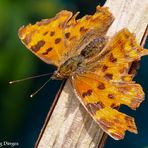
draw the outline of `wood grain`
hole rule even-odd
[[[56,98],[53,106],[48,115],[35,146],[35,147],[40,148],[92,148],[103,147],[106,135],[92,119],[85,110],[76,97],[73,91],[72,85],[68,79],[65,84],[61,89],[58,94]],[[137,39],[140,43],[142,39],[144,40],[146,35],[145,31],[148,23],[148,0],[107,0],[105,6],[109,7],[110,11],[114,14],[115,20],[109,30],[107,34],[108,36],[112,36],[116,32],[125,27],[129,28],[130,31],[135,33]]]

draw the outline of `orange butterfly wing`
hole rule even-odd
[[[92,59],[85,63],[88,67],[93,68],[92,70],[94,71],[93,64],[97,65],[99,65],[95,67],[95,73],[98,74],[103,77],[113,80],[119,81],[123,81],[123,80],[127,81],[131,80],[132,76],[128,74],[129,68],[129,67],[133,61],[139,60],[141,56],[148,54],[148,51],[139,46],[133,34],[128,31],[129,30],[125,28],[123,29],[114,35],[114,36],[107,44],[100,54],[95,57],[92,58]]]
[[[46,19],[36,23],[37,24],[31,25],[31,24],[25,27],[20,28],[19,32],[19,36],[22,41],[28,49],[29,49],[36,55],[40,58],[47,63],[53,64],[59,67],[62,63],[63,63],[70,57],[78,54],[76,49],[73,47],[78,47],[78,45],[82,45],[80,43],[82,40],[84,44],[84,39],[87,33],[91,32],[91,30],[96,30],[100,34],[105,34],[108,28],[112,22],[113,20],[112,14],[109,12],[107,8],[102,8],[98,6],[95,14],[93,15],[85,16],[78,20],[76,20],[76,17],[78,13],[72,17],[72,12],[64,10],[57,14],[54,18],[50,19]],[[73,51],[71,52],[69,54],[69,51]],[[94,34],[94,32],[91,33]],[[86,28],[83,27],[85,26]]]
[[[124,104],[134,109],[136,109],[144,99],[144,93],[141,86],[139,84],[135,84],[132,80],[130,75],[128,73],[129,64],[135,60],[139,60],[142,55],[148,54],[148,51],[140,47],[135,40],[135,38],[127,29],[123,29],[114,36],[109,42],[99,55],[94,58],[89,62],[87,66],[93,66],[94,62],[98,62],[98,67],[96,67],[91,71],[87,71],[83,73],[78,74],[72,77],[72,80],[75,91],[83,105],[93,118],[100,126],[103,130],[116,140],[122,139],[124,136],[126,130],[137,133],[136,125],[133,118],[114,109],[122,104]]]
[[[87,44],[92,40],[97,37],[105,35],[109,27],[113,21],[114,19],[112,15],[109,11],[107,7],[103,7],[97,6],[96,11],[97,12],[93,15],[87,15],[83,17],[80,19],[76,20],[76,18],[79,13],[76,13],[69,21],[67,25],[67,26],[64,31],[66,36],[66,45],[70,48],[76,49],[76,53],[78,54],[80,53],[83,48]],[[74,54],[76,54],[75,53],[71,53]]]
[[[57,66],[59,66],[61,58],[61,52],[64,52],[61,50],[64,50],[65,46],[64,44],[63,31],[68,20],[72,17],[72,13],[68,11],[64,10],[66,11],[63,10],[54,17],[55,18],[49,19],[45,19],[41,21],[36,23],[37,24],[31,25],[31,24],[25,27],[21,27],[19,31],[19,36],[22,41],[28,49],[29,49],[36,55],[44,61],[49,64],[53,64]]]
[[[77,76],[73,78],[73,83],[75,90],[76,93],[82,103],[86,109],[97,123],[99,124],[102,129],[112,137],[117,140],[121,139],[124,137],[124,133],[127,129],[128,130],[132,132],[137,133],[137,130],[134,121],[134,119],[122,113],[121,113],[115,109],[112,108],[116,107],[121,105],[119,104],[127,104],[125,105],[132,104],[129,106],[134,107],[141,102],[144,98],[144,94],[140,85],[132,83],[125,83],[109,82],[103,78],[102,78],[98,75],[88,73],[88,74],[81,75],[77,75]]]

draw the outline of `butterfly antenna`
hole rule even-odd
[[[17,80],[11,81],[8,83],[11,84],[21,82],[23,81],[32,79],[46,76],[51,74],[53,73],[45,73],[47,74],[36,75],[38,76],[33,76],[21,79]]]
[[[30,95],[31,98],[35,96],[47,83],[52,79],[50,77],[39,89]]]

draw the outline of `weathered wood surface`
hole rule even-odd
[[[95,123],[85,110],[76,97],[74,93],[71,85],[68,79],[65,85],[61,92],[59,92],[57,96],[53,106],[48,115],[35,146],[39,148],[93,148],[102,147],[103,141],[102,143],[102,138],[104,134],[97,124]],[[141,42],[143,36],[147,26],[148,22],[148,0],[107,0],[105,6],[109,7],[115,18],[115,20],[110,28],[108,32],[108,36],[112,36],[117,31],[124,27],[128,27],[130,31],[135,33],[138,41]]]

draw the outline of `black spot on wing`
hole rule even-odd
[[[114,99],[116,97],[112,94],[108,94],[108,98],[110,99]]]
[[[105,77],[107,80],[111,80],[113,78],[113,74],[107,73],[106,75],[105,73]]]
[[[48,31],[47,31],[43,33],[44,36],[48,34]]]
[[[90,103],[86,104],[86,106],[89,112],[93,115],[95,115],[96,111],[100,110],[100,109],[104,108],[104,104],[100,101],[96,103]]]
[[[31,50],[35,52],[39,51],[42,46],[44,46],[45,42],[46,41],[41,40],[39,41],[38,41],[36,45],[31,46]]]
[[[50,36],[54,36],[55,34],[54,30],[53,32],[52,30],[50,33]]]
[[[61,40],[61,38],[56,38],[55,40],[55,44],[58,44]]]
[[[117,58],[114,57],[112,53],[111,53],[109,58],[110,62],[114,63],[117,62]]]
[[[41,53],[44,55],[47,55],[53,48],[52,47],[48,48],[45,52]]]
[[[68,39],[70,36],[70,32],[66,32],[68,33],[65,33],[65,37]]]
[[[102,72],[105,72],[108,68],[108,66],[104,65],[102,68]]]
[[[85,92],[83,92],[82,97],[85,98],[86,96],[90,96],[92,94],[92,90],[90,89]]]
[[[105,89],[105,87],[104,83],[101,82],[101,84],[100,82],[97,88],[101,90]]]

